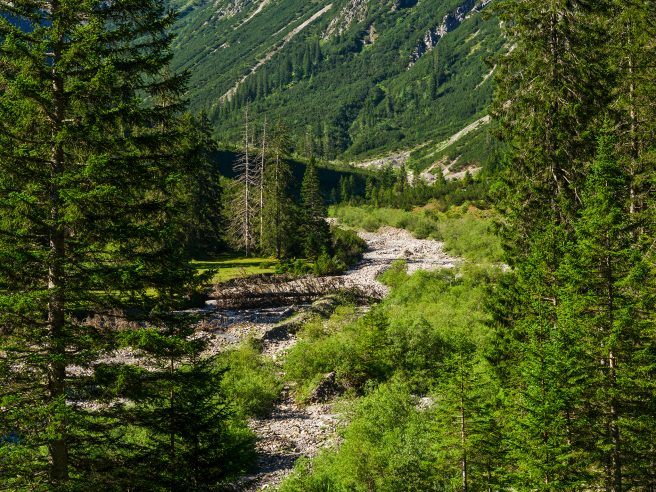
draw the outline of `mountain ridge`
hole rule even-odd
[[[206,111],[215,126],[218,139],[226,145],[240,143],[244,108],[250,107],[255,122],[260,124],[265,113],[270,121],[282,120],[289,128],[296,153],[345,162],[364,161],[394,152],[420,148],[411,154],[408,165],[422,171],[435,164],[435,159],[447,157],[464,165],[485,163],[490,141],[483,127],[468,135],[460,145],[434,152],[437,146],[484,116],[493,94],[493,63],[488,62],[504,48],[496,18],[483,14],[491,0],[329,0],[302,1],[194,0],[186,2],[171,5],[182,13],[175,30],[177,35],[174,69],[190,71],[189,97],[193,111]]]

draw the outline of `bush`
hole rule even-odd
[[[333,450],[325,451],[313,461],[312,466],[306,461],[298,462],[294,472],[281,486],[281,492],[345,490],[363,492],[372,490],[393,492],[403,490],[420,491],[435,490],[433,467],[431,422],[429,417],[416,409],[414,399],[404,385],[395,382],[375,388],[353,408],[351,423],[344,433],[344,439],[338,451]]]
[[[502,423],[495,412],[500,396],[495,374],[485,356],[490,348],[490,337],[484,305],[490,285],[497,281],[498,270],[466,265],[459,269],[408,274],[400,261],[386,274],[388,283],[392,285],[390,296],[368,314],[356,321],[322,323],[318,319],[301,330],[299,345],[292,350],[286,369],[302,384],[314,382],[318,374],[335,370],[341,382],[352,381],[363,397],[351,403],[347,427],[341,431],[343,439],[338,448],[324,451],[312,461],[299,461],[293,473],[281,485],[281,492],[330,491],[402,491],[455,490],[462,486],[461,463],[463,445],[469,452],[470,490],[500,490],[493,472],[504,457],[497,444]],[[467,441],[463,444],[458,417],[463,401],[467,406]],[[422,401],[416,395],[427,395]]]
[[[338,381],[342,386],[359,391],[363,389],[366,382],[370,380],[384,380],[388,377],[390,361],[386,353],[388,345],[384,340],[387,323],[387,318],[375,309],[360,319],[356,319],[354,307],[339,307],[328,321],[317,318],[306,324],[298,334],[298,342],[288,353],[284,366],[287,377],[298,385],[297,397],[302,400],[307,396],[319,379],[329,372],[336,372]]]
[[[289,274],[297,276],[301,276],[309,274],[313,269],[311,265],[306,261],[302,259],[284,259],[279,262],[275,270],[275,274]]]
[[[331,228],[332,242],[332,247],[334,255],[334,261],[342,264],[348,267],[352,267],[361,259],[362,255],[366,250],[367,246],[366,242],[355,232],[337,227]]]
[[[347,269],[347,265],[343,262],[339,261],[336,257],[333,257],[324,251],[317,259],[314,264],[313,271],[314,275],[319,276],[334,275],[342,272]]]
[[[300,398],[305,397],[319,377],[335,370],[339,384],[361,393],[367,383],[384,382],[394,375],[403,375],[416,391],[427,392],[435,378],[439,376],[441,363],[450,350],[451,339],[464,335],[483,347],[487,339],[483,306],[487,293],[486,286],[494,281],[496,273],[482,268],[468,267],[457,270],[430,272],[418,272],[410,276],[406,274],[404,262],[397,262],[382,278],[392,289],[389,297],[362,317],[355,320],[355,315],[346,316],[343,310],[338,311],[329,321],[315,319],[300,330],[298,343],[289,351],[285,365],[286,374],[298,386]]]
[[[389,268],[380,275],[379,280],[384,284],[391,288],[395,288],[402,284],[406,280],[408,276],[407,271],[407,260],[395,260]]]
[[[246,343],[239,348],[226,353],[222,363],[225,372],[220,385],[230,401],[234,403],[239,413],[245,417],[263,416],[268,413],[279,396],[282,389],[281,383],[276,376],[276,369],[273,363],[264,358],[255,347],[255,343],[251,341]]]

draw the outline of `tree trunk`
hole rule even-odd
[[[612,444],[612,454],[611,458],[612,472],[613,492],[622,492],[622,469],[620,443],[620,434],[618,422],[618,414],[616,398],[613,396],[610,403],[610,429]],[[611,351],[609,354],[610,376],[611,387],[614,391],[616,384],[616,372],[617,364],[615,354]]]
[[[276,249],[276,258],[281,259],[281,244],[282,240],[281,235],[281,205],[282,193],[280,179],[280,155],[278,150],[276,153],[274,183],[275,189],[275,203],[274,222]]]
[[[49,198],[50,218],[50,232],[49,245],[50,255],[48,269],[48,330],[49,342],[48,387],[50,401],[65,404],[65,376],[66,372],[65,353],[65,298],[63,292],[63,262],[65,255],[65,239],[63,227],[60,223],[60,195],[57,183],[63,171],[64,152],[58,140],[64,119],[64,82],[58,71],[58,65],[61,55],[61,44],[57,41],[53,47],[52,80],[54,111],[52,118],[52,137]],[[68,444],[66,438],[66,419],[59,414],[53,417],[58,420],[55,426],[56,435],[50,439],[48,445],[51,462],[51,479],[55,484],[68,480]],[[60,5],[56,0],[52,5],[52,16],[56,16]]]
[[[620,434],[618,422],[618,407],[616,395],[617,385],[617,361],[614,346],[611,344],[608,355],[609,373],[608,377],[609,381],[609,389],[611,393],[609,410],[610,416],[609,428],[612,445],[611,458],[611,472],[612,488],[613,492],[622,492],[622,468],[620,444]],[[611,256],[607,256],[605,262],[606,272],[606,278],[608,321],[608,337],[611,338],[614,324],[614,303],[615,299],[614,294],[614,285],[613,281],[614,273],[613,262]],[[612,251],[611,239],[607,234],[606,241],[606,247],[607,251]]]

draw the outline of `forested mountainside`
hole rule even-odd
[[[191,108],[208,114],[222,143],[240,143],[244,109],[249,106],[252,117],[261,122],[265,114],[269,120],[283,120],[291,131],[296,152],[328,159],[361,160],[400,149],[411,150],[410,166],[423,170],[447,155],[461,164],[484,162],[489,141],[484,130],[487,125],[472,125],[461,139],[450,138],[484,116],[493,93],[493,67],[491,58],[504,47],[498,20],[488,14],[490,0],[283,0],[173,0],[172,6],[181,12],[176,28],[174,69],[189,71]]]

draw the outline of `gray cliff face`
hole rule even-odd
[[[491,0],[465,0],[457,9],[444,16],[441,24],[431,29],[426,32],[422,41],[410,55],[410,65],[414,64],[425,54],[431,51],[437,44],[441,38],[458,28],[462,23],[471,13],[481,10],[490,3]]]
[[[364,21],[367,16],[369,8],[369,0],[349,0],[342,10],[331,21],[324,34],[324,38],[328,38],[334,35],[340,35],[347,30],[352,24]]]
[[[252,4],[257,3],[253,0],[225,0],[216,2],[217,12],[220,17],[232,17],[240,13],[251,6]]]

